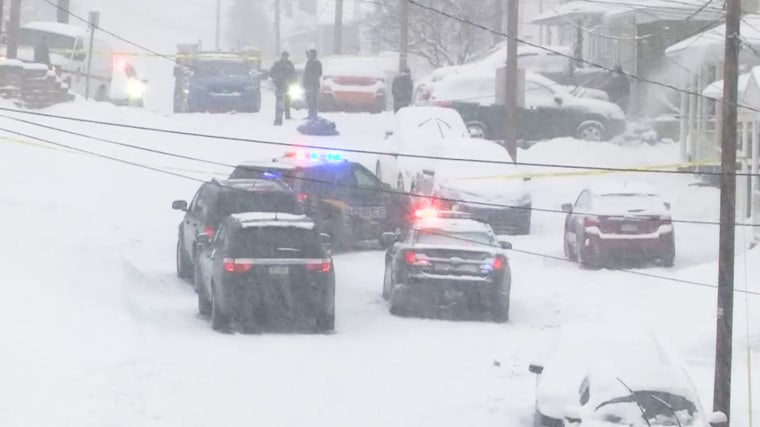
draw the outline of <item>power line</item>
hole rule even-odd
[[[339,183],[318,179],[282,174],[282,177],[299,181],[338,186],[356,190],[369,191],[411,197],[431,198],[448,203],[461,203],[492,208],[503,208],[550,213],[567,214],[562,210],[543,208],[537,208],[532,206],[517,206],[445,197],[430,196],[397,190],[382,188],[369,188],[356,185]],[[72,131],[4,115],[0,115],[2,117],[23,123],[55,131],[141,151],[177,158],[215,165],[234,169],[238,167],[245,169],[245,165],[235,165],[203,159],[195,157],[143,147]],[[674,223],[679,223],[695,225],[720,225],[720,222],[693,220],[670,219]],[[760,227],[760,225],[745,223],[737,223],[736,226],[751,227]],[[49,143],[53,143],[37,137],[30,137]],[[256,171],[255,166],[250,169]],[[595,215],[593,212],[587,215]]]
[[[57,115],[53,114],[0,107],[1,111],[93,124],[145,131],[211,139],[251,143],[289,148],[297,147],[319,150],[339,150],[349,153],[434,160],[481,164],[488,164],[562,169],[613,172],[689,175],[720,176],[722,172],[654,169],[640,168],[623,168],[596,166],[589,166],[526,162],[516,162],[495,160],[475,159],[439,156],[407,153],[397,153],[384,151],[366,150],[351,148],[339,148],[316,145],[297,144],[256,139],[226,136],[194,132],[166,129],[112,122]],[[754,177],[760,175],[751,173],[738,172],[735,176]]]

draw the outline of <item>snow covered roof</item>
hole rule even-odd
[[[589,189],[593,194],[601,196],[615,194],[636,194],[659,195],[659,192],[652,186],[646,183],[623,181],[613,181],[611,180],[598,183],[589,187]]]
[[[21,28],[30,29],[63,35],[75,38],[84,36],[89,34],[88,28],[84,27],[61,23],[44,21],[35,21],[22,26]]]
[[[669,0],[640,0],[636,2],[622,3],[616,0],[576,0],[551,9],[532,20],[532,23],[554,25],[572,24],[575,20],[590,17],[598,17],[603,20],[610,19],[615,19],[628,16],[634,16],[638,24],[666,20],[676,21],[690,19],[697,21],[717,19],[723,13],[719,5],[713,5],[704,6],[704,0],[683,0],[676,2]]]
[[[248,212],[230,215],[233,219],[241,223],[244,228],[253,227],[270,227],[274,226],[291,227],[310,229],[314,229],[314,223],[310,218],[304,215],[298,215],[286,213],[256,212]]]
[[[666,55],[673,58],[697,55],[701,56],[704,61],[722,61],[725,42],[725,33],[726,29],[725,24],[721,24],[696,35],[683,40],[668,47],[665,51]],[[760,15],[756,14],[746,14],[742,19],[740,30],[741,37],[744,42],[756,48],[760,48]]]

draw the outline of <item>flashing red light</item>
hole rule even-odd
[[[306,265],[306,270],[308,271],[326,273],[331,270],[331,264],[328,260],[324,260],[320,262],[308,263]]]
[[[210,226],[206,226],[205,228],[204,226],[203,234],[204,234],[211,240],[213,239],[215,234],[215,230],[214,228]]]
[[[230,273],[244,273],[250,271],[253,267],[252,263],[230,258],[224,258],[223,261],[223,268],[225,272]]]
[[[417,257],[415,253],[410,251],[411,252],[406,252],[404,258],[406,264],[412,265],[416,263],[417,261]]]
[[[432,208],[420,208],[422,209],[418,209],[414,212],[414,216],[417,218],[432,218],[437,216],[438,214],[436,209]]]
[[[127,63],[127,59],[121,56],[114,56],[113,59],[113,66],[118,69],[123,69],[126,67]]]
[[[301,192],[297,194],[297,198],[299,202],[306,202],[308,199],[308,194],[303,192]]]

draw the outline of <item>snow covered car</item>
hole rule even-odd
[[[110,89],[109,100],[114,104],[123,106],[144,107],[144,96],[147,89],[147,80],[141,79],[138,75],[133,65],[125,57],[116,56],[114,59],[113,74]]]
[[[593,91],[583,91],[579,89],[573,92],[553,81],[534,73],[526,73],[525,78],[524,108],[520,108],[520,125],[518,137],[523,140],[532,141],[564,137],[574,137],[580,139],[594,141],[608,140],[623,133],[626,126],[626,118],[619,106],[604,100],[596,99]],[[471,135],[492,140],[504,140],[504,106],[496,105],[495,92],[495,73],[453,76],[440,83],[429,101],[436,105],[454,108],[460,113],[466,123]],[[592,97],[579,97],[573,93],[584,93]]]
[[[674,230],[669,203],[664,201],[656,191],[647,185],[621,182],[623,183],[609,183],[588,188],[582,191],[574,204],[567,203],[562,206],[562,210],[567,213],[564,230],[564,253],[570,260],[579,261],[583,265],[596,268],[616,258],[622,258],[630,260],[656,259],[669,268],[675,264],[675,247]]]
[[[594,427],[639,426],[663,427],[668,426],[708,427],[726,418],[722,413],[705,414],[692,380],[683,365],[655,334],[645,328],[613,322],[568,324],[561,328],[546,363],[530,364],[530,372],[538,375],[534,423],[535,427]]]
[[[330,57],[323,61],[324,67],[319,100],[320,111],[363,111],[377,113],[384,111],[387,104],[386,81],[392,77],[392,73],[380,65],[383,65],[375,58],[349,57]]]
[[[532,200],[529,177],[524,177],[514,164],[504,148],[490,141],[479,145],[477,156],[468,156],[480,160],[502,160],[504,163],[481,163],[473,165],[454,165],[438,168],[434,177],[432,195],[438,206],[471,214],[473,218],[488,223],[497,234],[526,235],[530,233],[532,214]]]
[[[438,212],[434,210],[418,210],[418,218],[402,237],[388,233],[384,238],[397,240],[387,251],[385,257],[385,269],[382,295],[389,303],[390,312],[394,315],[489,320],[505,323],[508,319],[511,283],[511,271],[505,250],[512,247],[507,241],[499,241],[491,228],[485,223],[471,219],[468,215],[458,212]]]
[[[325,245],[330,236],[318,234],[314,222],[306,216],[281,213],[248,212],[230,215],[220,224],[218,232],[211,241],[208,236],[200,236],[198,243],[198,261],[195,265],[194,280],[198,295],[198,309],[200,313],[211,317],[211,327],[218,331],[230,331],[238,329],[244,332],[258,332],[265,329],[290,332],[305,329],[326,332],[334,329],[335,315],[335,275],[331,255]]]
[[[494,147],[498,147],[494,142],[471,138],[461,117],[455,110],[439,107],[408,107],[400,109],[395,117],[393,130],[387,131],[383,151],[388,154],[377,155],[375,163],[375,175],[384,182],[399,190],[414,193],[421,189],[423,183],[432,181],[436,173],[459,168],[476,176],[482,165],[461,161],[435,159],[428,156],[437,156],[446,158],[473,159],[481,158],[511,161],[506,151],[501,149],[499,154],[494,154]]]

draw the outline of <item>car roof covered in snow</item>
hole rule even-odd
[[[413,227],[417,230],[441,230],[447,232],[456,233],[479,232],[488,233],[491,231],[489,226],[485,223],[474,219],[458,218],[448,218],[433,217],[429,218],[423,218],[416,221]]]
[[[294,164],[280,162],[278,159],[274,159],[270,162],[264,161],[247,161],[239,164],[236,168],[248,168],[266,170],[291,170],[295,168]]]
[[[617,181],[605,181],[592,185],[587,188],[594,196],[600,196],[622,194],[630,195],[635,194],[659,196],[659,192],[652,186],[648,184],[639,182]]]
[[[41,31],[63,35],[74,38],[81,37],[88,35],[88,29],[85,27],[72,25],[63,23],[44,21],[36,21],[25,24],[20,28],[24,29],[28,29]]]
[[[220,186],[249,191],[289,191],[289,187],[284,183],[278,180],[258,179],[227,179],[229,180],[216,181]]]
[[[291,227],[307,229],[311,230],[315,228],[315,224],[308,216],[286,213],[260,212],[246,212],[231,215],[232,220],[238,222],[243,228],[262,227]]]

